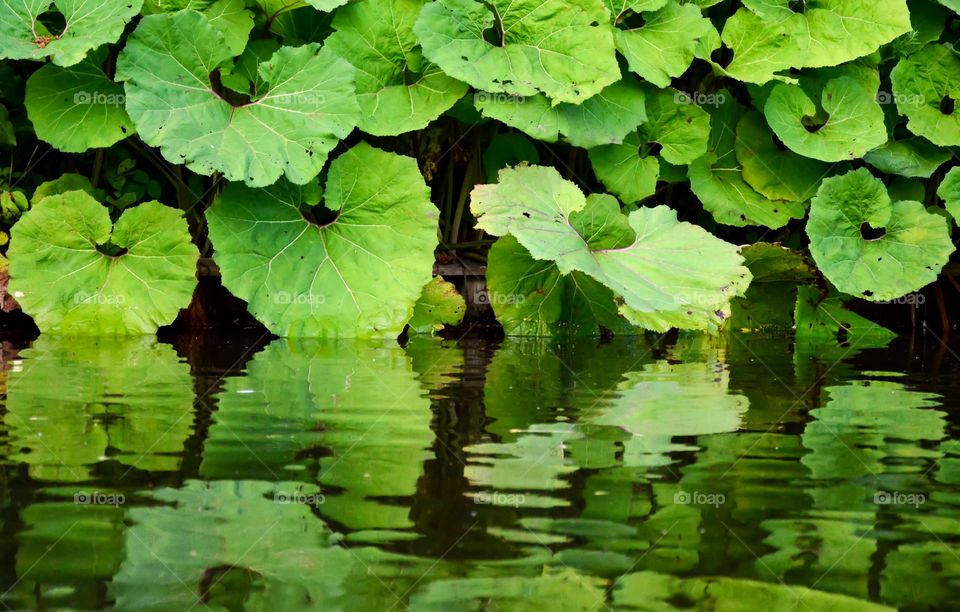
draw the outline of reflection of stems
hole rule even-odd
[[[96,151],[91,179],[91,184],[94,189],[97,188],[101,175],[105,154],[105,148],[100,148]]]

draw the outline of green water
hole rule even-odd
[[[560,343],[540,340],[367,342],[316,342],[186,339],[176,342],[39,339],[29,348],[4,350],[0,416],[0,609],[302,610],[597,610],[609,609],[858,610],[884,605],[912,609],[954,608],[960,581],[960,455],[956,416],[960,361],[947,347],[899,343],[880,350],[851,345],[795,347],[788,338],[650,337],[646,339]]]

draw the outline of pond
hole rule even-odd
[[[259,341],[255,338],[186,338],[167,345],[150,339],[73,340],[44,336],[25,348],[6,347],[0,381],[6,391],[0,417],[0,609],[104,608],[148,610],[318,609],[322,610],[635,609],[805,610],[935,609],[954,605],[960,582],[960,450],[957,418],[960,358],[933,337],[871,349],[869,341],[800,347],[787,338],[731,334],[721,338],[692,335],[564,342],[529,339],[383,342]]]

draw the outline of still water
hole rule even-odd
[[[0,609],[221,610],[589,610],[622,609],[798,610],[943,609],[959,606],[960,580],[960,358],[944,345],[923,350],[902,340],[887,348],[795,346],[790,339],[731,335],[721,339],[685,335],[597,341],[510,339],[500,341],[318,342],[185,339],[168,345],[145,339],[81,341],[42,337],[26,348],[5,348],[0,379],[0,595]]]

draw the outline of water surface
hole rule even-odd
[[[388,342],[182,339],[173,345],[142,339],[92,341],[43,337],[26,348],[5,347],[0,384],[6,389],[0,415],[0,609],[304,609],[336,610],[701,609],[751,610],[940,609],[954,606],[960,582],[960,450],[957,418],[960,359],[945,345],[902,342],[871,350],[867,344],[796,346],[788,339],[733,335],[721,338],[680,336],[565,342],[531,339]]]

